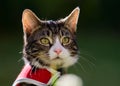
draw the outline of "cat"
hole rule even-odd
[[[60,72],[62,77],[65,74],[67,74],[67,68],[75,64],[78,60],[78,54],[79,50],[76,41],[76,34],[77,26],[79,15],[80,10],[79,7],[77,7],[66,17],[62,19],[56,21],[50,20],[42,20],[37,17],[31,10],[27,9],[23,10],[22,21],[24,36],[24,42],[23,53],[23,57],[25,64],[29,63],[32,67],[36,68],[40,68],[46,66],[54,69]],[[25,83],[21,83],[21,85],[19,86],[34,86],[36,85]],[[79,83],[74,81],[76,79],[70,80],[75,82],[72,83]],[[63,86],[59,84],[60,82],[55,86]],[[78,85],[73,85],[76,86],[80,86]],[[70,86],[72,85],[67,84]]]

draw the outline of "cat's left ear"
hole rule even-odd
[[[69,30],[70,28],[70,31],[74,33],[75,32],[76,32],[78,20],[80,11],[80,9],[81,8],[77,7],[68,15],[70,16],[67,16],[67,17],[63,19],[65,23],[65,28],[66,26]]]

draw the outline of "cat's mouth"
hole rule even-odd
[[[58,56],[55,58],[51,60],[64,60]]]

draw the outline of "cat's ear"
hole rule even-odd
[[[40,20],[31,10],[27,9],[26,9],[23,11],[22,18],[23,30],[25,34],[30,34],[34,32],[34,31],[40,27]]]
[[[76,32],[77,25],[80,11],[80,9],[81,8],[77,7],[68,15],[70,16],[67,16],[67,17],[63,19],[65,23],[65,28],[66,26],[69,30],[70,28],[70,31],[74,32],[72,33]]]

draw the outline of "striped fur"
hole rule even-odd
[[[24,34],[24,43],[23,52],[23,56],[25,63],[27,63],[29,62],[33,68],[33,70],[36,68],[40,68],[46,66],[50,67],[61,72],[61,74],[67,73],[66,72],[66,68],[67,68],[72,65],[73,65],[77,62],[78,56],[78,47],[76,41],[76,34],[77,23],[79,15],[79,8],[76,8],[76,9],[72,11],[70,15],[63,19],[62,19],[55,21],[50,20],[46,21],[40,20],[32,11],[28,9],[24,10],[22,17],[23,30]],[[54,50],[54,48],[57,49],[57,48],[61,48],[62,50],[61,55],[57,55]],[[21,86],[33,86],[35,85],[24,83],[22,83]],[[66,38],[64,41],[62,40],[65,38]],[[57,44],[56,45],[56,40],[57,40]],[[57,45],[58,43],[59,45],[58,47]],[[44,43],[41,42],[43,41]],[[51,57],[52,55],[53,57]],[[54,59],[52,58],[54,57]],[[43,39],[45,40],[42,40]],[[54,54],[56,55],[53,55]]]

